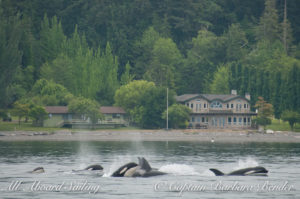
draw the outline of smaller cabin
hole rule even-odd
[[[128,123],[126,113],[123,108],[119,107],[107,106],[102,106],[99,111],[103,114],[103,118],[99,119],[97,123],[93,127],[90,118],[85,115],[80,115],[69,112],[68,107],[66,106],[46,106],[45,109],[48,114],[48,118],[44,121],[43,126],[46,127],[59,127],[82,128],[113,128],[125,126],[128,126]]]

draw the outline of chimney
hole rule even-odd
[[[251,97],[249,93],[245,93],[245,98],[250,101],[251,99]]]
[[[237,95],[237,90],[231,90],[231,94],[233,95]]]

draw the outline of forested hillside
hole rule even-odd
[[[102,105],[113,105],[115,93],[120,87],[134,80],[146,80],[154,83],[158,87],[168,87],[178,94],[191,93],[229,93],[231,89],[237,89],[239,94],[250,93],[253,106],[259,95],[274,105],[275,117],[279,118],[283,110],[300,110],[300,0],[294,0],[121,0],[1,0],[0,5],[0,109],[11,108],[16,101],[22,102],[32,100],[41,105],[67,105],[70,98],[80,96],[98,101]]]

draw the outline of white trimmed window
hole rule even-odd
[[[214,101],[210,104],[210,108],[222,108],[222,103],[221,103],[218,101]]]

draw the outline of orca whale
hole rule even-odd
[[[78,172],[82,174],[87,174],[86,171],[92,171],[94,172],[92,173],[97,172],[97,175],[101,174],[99,175],[101,175],[105,174],[103,172],[103,167],[101,165],[95,164],[93,165],[91,165],[83,169],[79,170],[72,170],[72,172]]]
[[[85,168],[84,170],[88,170],[92,171],[97,170],[103,170],[103,167],[101,165],[95,164],[96,165],[91,165]]]
[[[139,163],[140,164],[137,164],[133,162],[128,163],[122,166],[111,175],[113,177],[148,177],[152,176],[163,175],[167,173],[162,172],[155,168],[152,168],[146,159],[142,157],[143,158],[138,157]]]
[[[130,169],[134,168],[138,166],[139,165],[133,162],[129,162],[131,163],[128,163],[122,166],[114,172],[111,176],[114,177],[124,177],[125,173]]]
[[[215,169],[211,168],[210,171],[211,171],[217,176],[250,176],[267,176],[268,170],[267,171],[264,167],[258,166],[256,167],[250,167],[233,171],[227,174],[225,174],[217,169]]]
[[[29,172],[30,173],[44,173],[45,171],[43,167],[38,167]]]

